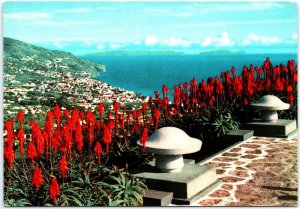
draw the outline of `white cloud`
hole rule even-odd
[[[157,37],[153,35],[147,35],[144,39],[144,44],[147,46],[151,46],[155,45],[159,42]]]
[[[204,40],[199,44],[203,47],[206,47],[211,45],[220,46],[233,46],[234,44],[234,43],[230,38],[227,32],[222,32],[220,36],[214,37],[208,37],[204,38]]]
[[[178,46],[189,47],[192,43],[193,42],[180,38],[170,37],[172,38],[167,39],[164,44],[170,46]]]
[[[57,11],[57,12],[62,13],[87,13],[91,12],[91,9],[87,8],[72,8],[70,9],[62,9]]]
[[[216,37],[215,40],[215,42],[218,44],[216,45],[225,46],[232,46],[233,44],[233,43],[230,38],[227,32],[223,32],[220,37]]]
[[[206,37],[202,43],[201,41],[201,46],[204,47],[206,47],[212,44],[213,42],[213,38],[209,37]]]
[[[43,13],[27,12],[18,12],[14,13],[10,13],[4,14],[4,18],[15,20],[32,20],[47,19],[51,18],[51,15],[48,13]]]
[[[105,47],[103,44],[99,44],[97,47],[97,49],[104,49]]]
[[[261,36],[254,33],[249,33],[247,37],[242,41],[242,45],[249,45],[257,43],[261,44],[266,45],[276,44],[281,42],[281,39],[277,36]]]
[[[293,39],[291,40],[298,40],[298,34],[293,34],[291,38]]]

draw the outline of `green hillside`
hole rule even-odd
[[[22,110],[29,113],[29,117],[38,119],[46,110],[53,107],[56,103],[62,106],[67,107],[80,103],[92,102],[94,98],[92,95],[95,93],[100,94],[102,89],[102,82],[96,80],[90,79],[93,75],[104,71],[106,66],[82,60],[70,53],[61,51],[51,50],[39,47],[9,38],[4,38],[4,98],[3,102],[4,110],[4,118],[7,119],[11,117],[15,117],[18,111]]]
[[[4,43],[4,73],[9,73],[11,71],[23,68],[29,68],[33,70],[53,71],[68,72],[77,74],[81,72],[87,72],[93,75],[100,72],[105,71],[105,66],[80,59],[70,53],[56,50],[50,50],[40,47],[36,46],[10,38],[4,37],[3,41]]]

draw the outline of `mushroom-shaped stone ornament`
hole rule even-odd
[[[189,136],[182,130],[178,128],[174,127],[164,127],[157,130],[150,136],[146,142],[145,146],[146,148],[146,152],[150,153],[154,153],[156,156],[155,166],[162,172],[179,172],[184,165],[182,154],[186,154],[196,152],[201,149],[202,141],[198,139]],[[139,147],[143,145],[138,142]]]
[[[290,105],[287,103],[282,102],[279,98],[273,95],[265,95],[258,101],[254,103],[250,104],[250,108],[251,107],[255,109],[261,110],[261,119],[264,121],[276,121],[278,118],[277,110],[282,110],[289,109]]]

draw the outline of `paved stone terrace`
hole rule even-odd
[[[218,177],[224,181],[219,186],[204,197],[195,202],[193,206],[298,206],[298,178],[297,157],[298,135],[289,139],[285,139],[258,137],[253,137],[212,158],[207,161],[201,163],[201,164],[215,167]]]

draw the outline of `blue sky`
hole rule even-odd
[[[3,30],[4,36],[49,48],[69,51],[76,54],[82,54],[99,51],[125,49],[154,49],[183,51],[187,53],[197,53],[205,51],[224,49],[235,50],[243,50],[248,53],[297,53],[298,31],[298,4],[289,2],[260,2],[256,1],[246,2],[82,2],[44,2],[6,2],[3,7]]]

